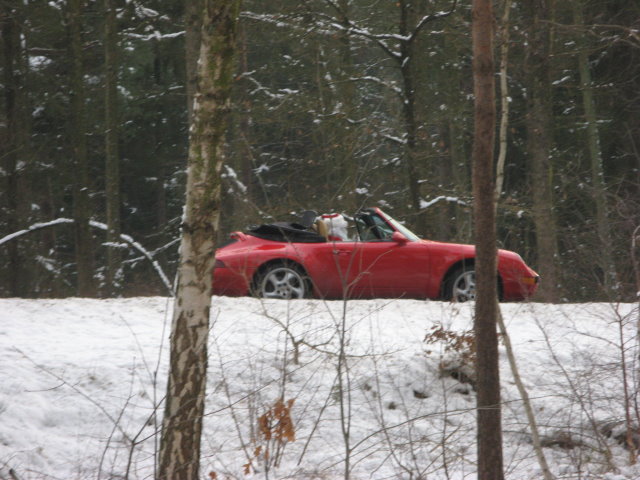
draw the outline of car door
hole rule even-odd
[[[386,272],[391,266],[387,258],[391,252],[388,248],[394,246],[389,242],[375,242],[345,241],[336,241],[313,245],[313,254],[306,259],[306,267],[310,273],[316,288],[321,296],[327,298],[369,298],[388,295],[387,282],[383,281]]]
[[[358,229],[360,239],[356,241],[332,241],[312,246],[314,261],[308,263],[314,267],[311,272],[313,280],[321,295],[330,298],[359,298],[392,297],[425,298],[429,275],[429,245],[421,240],[411,241],[404,237],[393,239],[393,234],[397,232],[379,216],[371,213],[364,216],[361,224]]]
[[[399,242],[391,240],[364,242],[355,247],[352,255],[353,275],[352,281],[354,297],[396,297],[425,298],[429,269],[428,247],[421,242]]]

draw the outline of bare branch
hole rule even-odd
[[[136,250],[143,254],[143,256],[149,260],[159,276],[168,292],[171,296],[175,295],[170,282],[158,262],[154,259],[152,254],[130,236],[122,233],[119,238]],[[0,245],[37,230],[63,224],[71,224],[75,223],[75,219],[63,218],[60,218],[47,222],[36,223],[27,228],[10,234],[0,239]],[[101,230],[108,231],[107,225],[103,223],[92,220],[88,222],[90,226]]]
[[[447,11],[439,12],[435,14],[429,15],[424,16],[418,23],[415,28],[410,37],[410,41],[414,41],[417,36],[424,26],[433,21],[448,17],[453,14],[457,6],[457,0],[452,0],[451,8]]]

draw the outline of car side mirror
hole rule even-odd
[[[400,245],[405,245],[408,241],[407,237],[406,237],[401,233],[397,231],[394,231],[391,238],[392,240]]]

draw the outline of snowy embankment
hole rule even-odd
[[[471,326],[473,305],[399,300],[336,302],[306,301],[268,301],[213,297],[207,412],[203,440],[202,477],[214,472],[220,478],[257,478],[344,479],[346,461],[352,479],[422,478],[435,479],[475,479],[475,394],[470,384],[461,382],[473,372],[453,368],[469,359],[467,344],[454,345]],[[60,300],[0,299],[0,479],[10,478],[9,468],[21,479],[152,478],[168,363],[168,337],[171,312],[170,301],[162,297],[109,300],[68,299]],[[503,304],[502,311],[539,424],[548,461],[558,479],[640,479],[640,468],[629,465],[629,454],[615,437],[624,431],[625,410],[621,351],[626,355],[629,388],[635,392],[637,305],[582,304],[578,305]],[[524,411],[501,345],[504,444],[506,477],[513,480],[542,478],[532,448]],[[293,421],[293,431],[277,430],[276,417]],[[285,401],[279,409],[274,408],[279,397]],[[448,367],[458,379],[443,374]]]

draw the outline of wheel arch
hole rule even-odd
[[[450,300],[445,297],[447,296],[446,287],[447,283],[456,271],[460,269],[464,269],[475,266],[475,257],[467,257],[454,262],[448,269],[441,279],[440,284],[439,299]],[[503,300],[503,294],[504,290],[502,277],[498,271],[497,276],[498,296],[499,300]]]
[[[249,286],[251,295],[254,295],[256,284],[265,271],[274,266],[292,266],[300,269],[308,286],[310,292],[313,292],[313,282],[308,272],[300,262],[294,259],[283,257],[267,260],[255,269]]]

